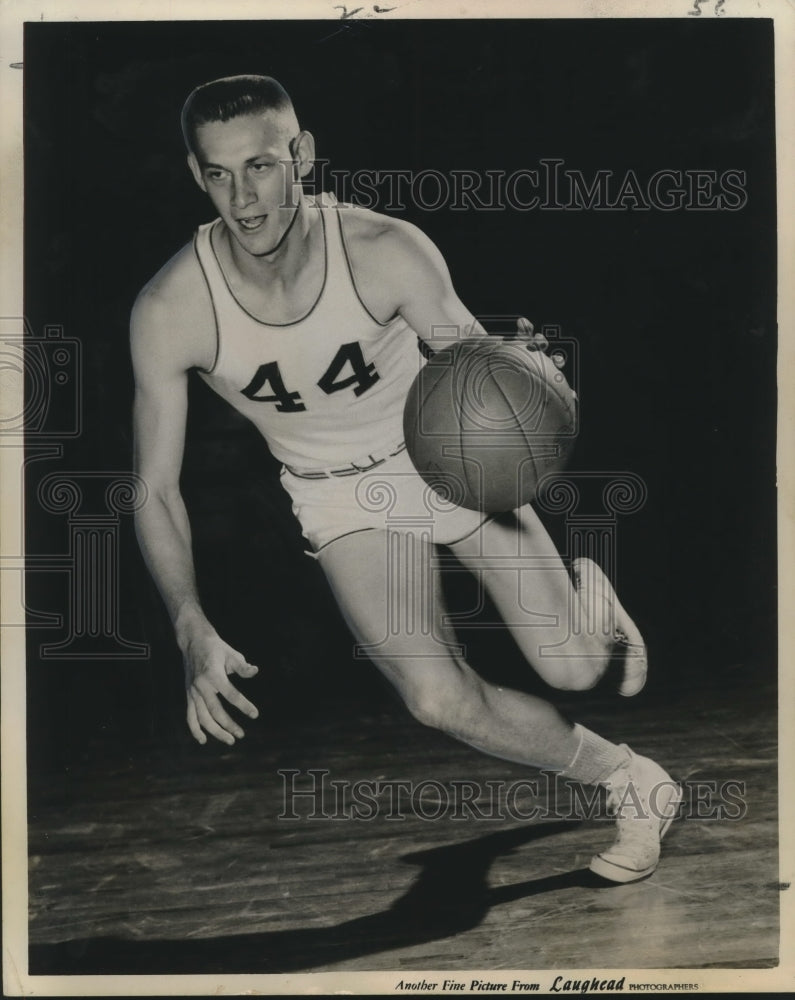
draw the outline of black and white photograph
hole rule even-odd
[[[0,365],[2,496],[3,977],[5,995],[653,993],[792,989],[792,679],[787,677],[792,501],[787,463],[792,357],[793,8],[782,1],[688,0],[638,12],[631,3],[325,3],[45,3],[11,3],[2,10],[3,158]]]

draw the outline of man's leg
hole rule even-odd
[[[396,559],[390,535],[382,531],[363,531],[337,539],[322,550],[318,558],[356,640],[367,647],[369,657],[392,683],[416,719],[493,756],[531,766],[561,770],[566,776],[586,784],[605,784],[614,796],[631,783],[635,788],[634,802],[642,802],[641,814],[624,819],[620,845],[600,856],[602,876],[628,882],[650,873],[658,863],[660,839],[671,819],[666,818],[675,798],[671,781],[660,767],[633,754],[627,747],[610,743],[581,726],[569,723],[554,707],[540,698],[487,683],[453,650],[454,635],[443,627],[444,611],[438,576],[431,568],[432,546],[417,539],[414,558]],[[418,627],[417,615],[402,613],[418,593],[428,605],[431,628]],[[653,791],[666,783],[670,788],[660,790],[650,802]]]
[[[526,659],[549,685],[560,689],[583,690],[593,687],[606,671],[613,657],[621,657],[624,674],[618,691],[627,697],[640,691],[646,680],[646,651],[640,632],[626,613],[601,569],[589,559],[576,559],[572,567],[574,586],[550,536],[530,505],[483,525],[479,531],[450,546],[461,562],[481,580]]]
[[[523,764],[540,767],[563,768],[574,758],[580,741],[572,726],[553,706],[537,697],[486,683],[454,650],[456,636],[443,624],[444,608],[438,572],[431,571],[432,546],[417,540],[416,559],[398,558],[385,531],[362,531],[341,538],[322,549],[318,558],[341,610],[357,642],[366,647],[368,655],[396,689],[412,714],[422,723],[441,730],[489,754]],[[419,592],[427,596],[429,629],[419,626],[417,618],[406,613],[406,604]]]

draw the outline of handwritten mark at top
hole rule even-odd
[[[346,20],[354,17],[366,9],[364,6],[356,7],[349,11],[346,5],[336,4],[333,9],[341,10],[340,20]],[[387,13],[396,9],[396,7],[382,7],[377,4],[372,4],[372,11],[377,14]],[[361,16],[368,17],[374,16],[369,11]]]
[[[704,12],[702,9],[702,5],[706,2],[711,2],[711,0],[693,0],[693,8],[687,11],[688,16],[700,17]],[[723,9],[726,3],[726,0],[716,0],[713,14],[718,17],[726,15]]]

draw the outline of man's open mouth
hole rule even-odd
[[[236,220],[242,229],[248,232],[255,231],[263,225],[268,215],[260,215],[258,216],[242,218]]]

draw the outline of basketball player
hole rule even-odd
[[[181,116],[191,174],[219,215],[165,265],[139,294],[132,315],[137,469],[149,487],[149,501],[135,519],[143,554],[166,604],[184,658],[188,728],[200,744],[210,735],[230,745],[244,730],[223,703],[254,719],[258,709],[229,681],[232,674],[248,678],[258,670],[219,636],[201,609],[194,573],[189,524],[179,485],[186,421],[188,373],[193,370],[259,428],[282,467],[281,482],[357,642],[397,690],[414,717],[492,755],[529,766],[556,769],[577,782],[605,785],[617,814],[618,840],[590,863],[595,872],[617,882],[630,882],[651,873],[682,793],[659,765],[564,718],[552,705],[539,698],[484,682],[456,651],[430,558],[435,544],[446,544],[464,565],[477,571],[528,661],[549,685],[570,691],[591,688],[604,673],[618,646],[625,653],[621,694],[632,695],[644,685],[646,664],[643,642],[600,570],[587,559],[572,567],[575,586],[540,521],[529,505],[499,519],[438,502],[431,539],[418,534],[395,570],[387,541],[411,536],[411,514],[428,515],[428,489],[413,470],[401,439],[403,401],[420,364],[417,337],[436,349],[452,339],[487,335],[456,295],[440,251],[413,225],[359,208],[312,202],[301,189],[315,154],[313,136],[300,127],[287,92],[272,78],[240,76],[207,83],[189,95]],[[574,610],[591,620],[609,620],[616,629],[571,629]],[[523,318],[517,327],[529,350],[546,346]],[[526,554],[528,568],[506,573],[499,563]],[[430,629],[410,626],[412,608],[430,619]],[[387,493],[392,503],[386,516],[377,499]],[[565,641],[566,657],[544,654]]]

